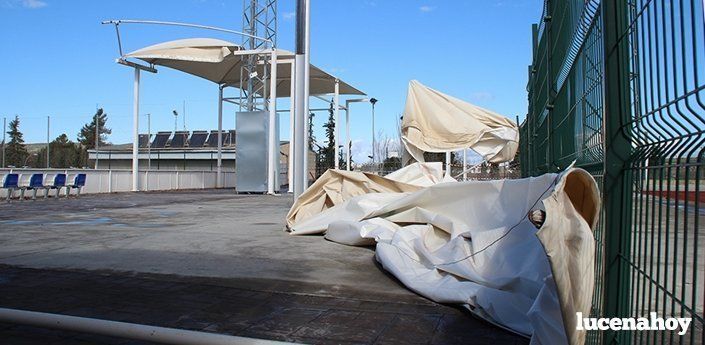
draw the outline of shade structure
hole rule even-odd
[[[407,152],[411,156],[404,163],[415,160],[423,163],[423,152],[450,152],[470,148],[479,154],[486,160],[493,163],[507,162],[513,159],[518,148],[519,134],[517,124],[503,116],[427,87],[413,79],[409,84],[405,109],[402,121],[402,141]]]
[[[242,55],[245,50],[242,46],[224,40],[209,38],[192,38],[165,42],[143,48],[127,54],[123,57],[142,60],[150,64],[168,67],[209,80],[220,85],[238,87],[247,80],[249,76],[242,76],[244,64],[243,58],[247,55]],[[277,97],[289,97],[291,93],[291,70],[290,63],[293,63],[294,53],[285,50],[277,49]],[[310,94],[326,94],[334,92],[336,77],[311,64],[310,81]],[[363,95],[364,93],[339,79],[339,94]],[[257,71],[260,76],[264,73],[264,66],[260,66]]]

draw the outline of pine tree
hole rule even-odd
[[[96,120],[98,121],[99,133],[98,146],[103,146],[107,144],[107,135],[112,133],[111,129],[106,126],[107,120],[107,115],[101,107],[96,112],[91,121],[82,127],[78,135],[78,142],[86,149],[94,149],[96,146]]]
[[[62,134],[49,144],[50,150],[50,168],[62,168],[81,167],[83,166],[82,157],[82,151],[80,146],[77,143],[71,142],[66,134]],[[35,167],[40,167],[38,168],[46,167],[46,146],[39,151]]]
[[[329,109],[329,115],[327,123],[323,125],[325,132],[327,141],[327,145],[323,147],[319,150],[319,159],[321,171],[325,171],[326,170],[334,167],[335,143],[335,122],[333,104],[331,101],[331,105]]]
[[[14,120],[10,122],[8,134],[10,139],[6,147],[6,164],[11,166],[20,167],[24,165],[26,160],[29,155],[27,150],[24,144],[23,135],[20,131],[19,128],[20,121],[17,115]]]

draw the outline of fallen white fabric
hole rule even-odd
[[[594,244],[591,228],[595,224],[599,201],[596,184],[588,173],[579,169],[570,169],[561,174],[548,174],[537,177],[515,180],[477,181],[441,183],[409,193],[373,193],[356,196],[292,226],[290,231],[293,235],[324,233],[328,240],[350,245],[376,245],[376,257],[383,267],[410,289],[434,301],[466,305],[475,315],[525,336],[531,336],[532,344],[583,344],[585,334],[574,330],[575,311],[589,312],[593,288]],[[546,210],[546,220],[539,232],[526,215],[533,209]]]
[[[450,152],[469,148],[482,156],[484,160],[494,163],[507,162],[514,159],[518,147],[519,135],[517,124],[506,117],[445,94],[423,85],[417,81],[412,80],[409,85],[405,107],[401,126],[402,140],[405,150],[403,160],[405,165],[414,161],[424,162],[423,152]]]

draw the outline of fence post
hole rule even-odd
[[[628,125],[631,117],[629,72],[630,61],[628,36],[629,24],[627,2],[619,1],[601,1],[601,11],[603,27],[604,59],[604,132],[605,136],[604,181],[603,187],[605,223],[605,240],[604,313],[606,317],[634,317],[638,315],[630,315],[631,299],[629,267],[627,262],[630,258],[632,193],[631,182],[631,172],[628,165],[632,151],[631,132]],[[603,340],[605,344],[630,343],[630,332],[605,331]]]

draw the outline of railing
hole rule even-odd
[[[58,173],[65,173],[70,177],[81,172],[86,174],[86,186],[82,189],[81,194],[124,192],[132,191],[132,174],[130,170],[84,169],[0,169],[0,178],[10,172],[21,174],[20,181],[25,181],[34,173],[45,173],[45,180]],[[141,191],[157,191],[191,189],[201,189],[216,188],[216,179],[217,173],[213,171],[154,170],[139,171],[139,183]],[[235,188],[235,173],[230,171],[222,172],[223,188]],[[7,190],[0,190],[0,197],[6,197]]]
[[[705,216],[703,211],[705,179],[705,24],[702,0],[665,1],[661,0],[608,1],[590,0],[568,1],[546,1],[540,25],[534,25],[534,53],[529,72],[529,106],[527,118],[521,126],[520,155],[522,174],[526,176],[562,170],[572,162],[594,174],[600,185],[604,202],[600,225],[594,230],[597,243],[596,279],[592,317],[639,317],[656,311],[663,317],[675,316],[693,318],[689,332],[683,336],[670,332],[590,332],[587,343],[704,344],[705,263],[703,257],[705,234],[700,228]]]

